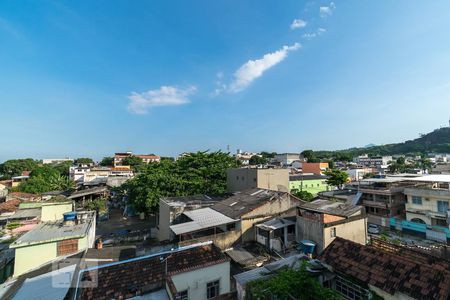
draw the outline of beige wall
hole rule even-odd
[[[242,216],[241,226],[242,236],[242,242],[253,241],[257,238],[256,237],[253,225],[261,222],[267,219],[270,219],[296,206],[299,203],[296,201],[291,199],[291,197],[286,194],[281,199],[277,199],[267,203],[255,209],[249,213]]]
[[[43,222],[60,220],[63,219],[63,215],[64,213],[73,211],[72,202],[66,202],[62,203],[44,203],[42,204],[41,213],[41,221]]]
[[[198,300],[207,299],[207,283],[217,280],[220,280],[220,294],[225,294],[230,292],[230,265],[229,261],[224,263],[215,265],[209,267],[203,268],[190,272],[183,273],[172,276],[172,280],[178,292],[188,290],[189,299],[193,299]]]
[[[170,222],[171,224],[170,215],[170,211],[169,206],[165,201],[161,200],[159,202],[159,206],[158,225],[157,223],[158,229],[158,240],[161,241],[168,240],[171,238],[170,231]]]
[[[47,244],[42,244],[19,248],[15,249],[14,277],[18,276],[42,265],[47,262],[51,261],[57,257],[57,243],[45,243]]]
[[[438,195],[434,195],[433,190],[430,190],[430,193],[426,193],[428,190],[419,189],[421,190],[408,189],[407,199],[407,203],[405,204],[406,214],[406,219],[409,221],[414,218],[418,218],[424,221],[426,224],[431,225],[431,217],[429,214],[425,215],[415,214],[407,211],[429,211],[433,212],[438,213],[438,200],[443,201],[448,201],[450,204],[450,193],[442,193]],[[421,205],[412,203],[412,197],[414,196],[421,197],[422,201]]]
[[[237,168],[233,169],[227,169],[227,188],[229,192],[233,192],[240,191],[253,188],[260,188],[274,190],[281,190],[288,191],[289,183],[289,170],[285,169],[267,169],[245,168]]]
[[[365,245],[367,241],[367,217],[362,219],[356,220],[342,224],[336,225],[337,226],[328,227],[324,228],[324,249],[336,238],[331,236],[332,228],[336,228],[336,236],[355,242],[360,244]]]
[[[305,240],[310,240],[316,243],[316,250],[319,255],[336,237],[331,237],[332,228],[336,228],[336,236],[365,245],[367,241],[367,218],[360,219],[329,227],[325,227],[321,222],[308,219],[298,216],[297,219],[297,241]]]

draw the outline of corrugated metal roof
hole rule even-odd
[[[203,208],[195,210],[189,211],[185,211],[183,214],[190,218],[192,221],[174,225],[170,226],[171,230],[177,235],[196,231],[213,227],[231,223],[236,221],[210,208]]]

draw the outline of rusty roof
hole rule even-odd
[[[428,299],[443,300],[448,299],[450,288],[450,278],[449,263],[443,259],[439,260],[424,257],[426,263],[390,252],[371,246],[366,246],[359,244],[337,237],[324,251],[318,258],[333,268],[335,272],[356,279],[361,282],[374,286],[392,295],[398,292],[416,299]]]
[[[163,288],[166,281],[170,276],[222,263],[229,261],[226,257],[217,247],[210,243],[195,247],[164,254],[138,258],[123,262],[105,266],[82,273],[81,284],[83,285],[90,280],[95,283],[92,287],[87,287],[81,288],[81,299],[97,299],[101,300],[114,299],[124,299],[133,297],[138,293],[144,294],[157,289]],[[167,264],[167,276],[166,273],[166,262]]]

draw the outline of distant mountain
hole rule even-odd
[[[372,143],[369,144],[364,146],[363,148],[369,148],[377,146],[376,145]]]
[[[411,154],[417,154],[434,152],[435,153],[450,153],[450,127],[437,129],[427,134],[423,134],[418,138],[413,140],[409,140],[402,143],[387,144],[367,147],[368,146],[335,151],[317,151],[315,156],[322,158],[329,158],[342,155],[349,156],[354,156],[363,154],[382,155]]]

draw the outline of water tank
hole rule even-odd
[[[313,254],[316,245],[313,241],[307,240],[303,240],[301,241],[300,242],[300,249],[303,253],[308,254]]]
[[[68,212],[63,214],[64,221],[75,221],[77,216],[77,213],[75,212]]]

